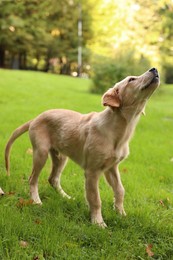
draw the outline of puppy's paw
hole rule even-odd
[[[41,202],[40,198],[31,198],[33,202],[33,204],[38,205],[42,205],[42,200]]]
[[[105,224],[107,223],[103,222],[98,224],[99,226],[100,227],[104,229],[108,226]]]
[[[62,197],[69,199],[72,199],[71,196],[70,196],[65,192],[64,191],[61,187],[57,187],[56,189]]]
[[[103,220],[103,219],[100,220],[96,218],[92,218],[91,220],[92,224],[96,225],[104,229],[105,228],[108,226],[106,224]]]
[[[0,196],[4,195],[5,194],[1,188],[0,189]]]
[[[126,216],[126,213],[123,206],[118,205],[114,205],[114,208],[120,215],[125,216]]]

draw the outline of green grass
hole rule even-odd
[[[130,145],[131,153],[128,159],[120,165],[122,180],[126,190],[125,205],[127,217],[123,218],[116,214],[112,208],[112,199],[113,195],[111,190],[102,177],[100,183],[103,216],[109,228],[104,230],[90,224],[89,215],[84,196],[84,179],[82,170],[74,162],[69,162],[62,176],[62,185],[65,191],[76,200],[70,200],[64,199],[51,188],[47,181],[51,165],[49,159],[39,179],[40,196],[43,202],[42,206],[31,205],[27,202],[29,198],[29,191],[28,178],[30,174],[32,162],[32,156],[26,152],[31,147],[27,133],[18,139],[14,144],[11,155],[11,177],[5,175],[4,159],[4,147],[12,131],[21,124],[31,119],[43,111],[52,108],[64,108],[76,110],[85,113],[92,111],[102,111],[100,95],[91,95],[88,91],[90,81],[34,72],[8,71],[0,70],[0,109],[1,113],[0,122],[0,186],[6,191],[6,195],[0,198],[0,259],[4,260],[37,259],[114,259],[122,260],[127,259],[149,259],[146,249],[147,245],[152,244],[153,259],[173,259],[173,164],[171,160],[173,153],[173,86],[162,86],[150,100],[146,110],[146,117],[142,117]],[[20,240],[28,243],[26,247],[21,247]],[[21,198],[25,200],[26,204],[22,202]]]

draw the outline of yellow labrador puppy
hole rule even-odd
[[[93,112],[89,114],[82,114],[73,111],[61,109],[48,110],[37,117],[21,126],[14,131],[7,144],[5,152],[6,169],[9,175],[9,155],[11,146],[16,138],[28,130],[33,149],[33,166],[32,173],[30,177],[30,191],[33,202],[37,204],[42,204],[38,192],[38,177],[50,153],[52,161],[52,170],[49,179],[50,184],[64,196],[70,198],[63,190],[60,184],[60,177],[68,158],[69,157],[83,168],[85,172],[85,177],[86,197],[89,205],[91,216],[91,221],[103,227],[106,226],[102,217],[101,210],[101,202],[98,188],[98,184],[101,173],[103,172],[108,182],[114,191],[115,201],[115,207],[121,215],[125,215],[123,204],[124,196],[124,189],[120,177],[118,166],[121,161],[129,155],[129,141],[132,136],[141,114],[144,110],[147,101],[159,84],[159,77],[157,70],[154,67],[140,76],[130,76],[118,83],[104,94],[102,98],[102,104],[108,108],[99,113]]]

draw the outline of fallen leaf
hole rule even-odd
[[[31,155],[33,154],[33,150],[30,148],[28,148],[26,152],[26,154]]]
[[[161,206],[162,204],[163,208],[165,206],[163,200],[160,200],[159,202]]]
[[[15,195],[15,192],[11,191],[5,194],[10,196],[11,195]]]
[[[26,200],[25,200],[22,198],[20,198],[18,204],[17,202],[17,207],[21,208],[25,206],[27,206],[33,204],[33,200],[32,199]]]
[[[146,250],[146,252],[148,255],[150,257],[154,256],[154,252],[153,254],[152,249],[153,245],[152,244],[148,244],[150,245],[147,245]]]
[[[24,248],[28,247],[29,245],[30,244],[26,241],[21,240],[19,243],[20,246]]]
[[[123,173],[128,173],[128,169],[126,168],[124,168],[120,171]]]
[[[41,220],[39,219],[37,219],[33,222],[35,222],[35,224],[41,224]]]
[[[160,205],[164,206],[162,207],[168,208],[166,209],[172,208],[172,204],[169,198],[169,197],[166,198],[159,201]]]

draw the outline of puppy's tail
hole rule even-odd
[[[14,141],[21,135],[27,131],[28,131],[30,124],[33,121],[31,120],[27,122],[21,126],[16,129],[12,134],[6,145],[5,150],[5,165],[7,173],[7,175],[10,175],[10,162],[9,158],[11,147]]]

